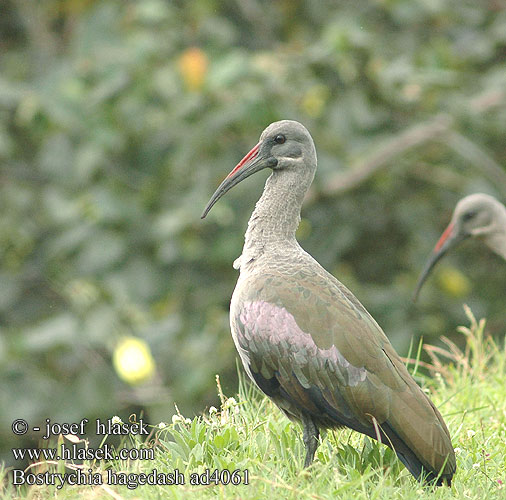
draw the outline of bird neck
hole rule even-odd
[[[257,258],[263,253],[280,245],[299,246],[294,236],[300,221],[300,212],[303,200],[314,176],[314,172],[309,171],[301,176],[301,171],[287,170],[273,172],[266,182],[263,194],[256,204],[255,209],[248,223],[248,228],[246,233],[242,256],[242,261],[249,261]]]
[[[492,251],[506,259],[506,208],[503,204],[499,204],[499,209],[496,213],[495,231],[487,237],[486,243]]]
[[[492,251],[501,256],[506,260],[506,226],[504,231],[496,233],[487,239],[487,244]]]

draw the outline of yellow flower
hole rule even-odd
[[[441,269],[438,275],[438,282],[441,288],[450,295],[456,297],[461,297],[466,295],[470,292],[471,286],[469,280],[462,272],[455,268],[451,267],[446,267]]]
[[[192,91],[196,91],[201,89],[203,85],[207,71],[208,63],[208,59],[205,53],[200,48],[194,47],[185,50],[179,58],[178,63],[178,67],[184,82],[186,88]]]
[[[148,345],[144,340],[131,336],[125,336],[120,340],[115,349],[113,355],[113,365],[119,377],[126,382],[133,385],[149,380],[154,375],[155,369],[155,363]]]

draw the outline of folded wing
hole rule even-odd
[[[411,377],[380,327],[352,294],[331,275],[311,276],[288,276],[294,286],[287,286],[287,276],[272,272],[255,279],[250,285],[244,283],[235,302],[232,320],[232,329],[237,347],[247,371],[265,393],[271,397],[291,418],[300,419],[301,411],[311,415],[322,428],[346,426],[375,438],[379,438],[386,444],[394,448],[401,460],[417,478],[423,473],[437,476],[441,470],[443,478],[450,480],[455,470],[455,458],[448,430],[439,412]]]

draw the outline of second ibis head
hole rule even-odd
[[[414,296],[415,301],[423,284],[438,261],[453,248],[466,239],[473,238],[480,240],[494,252],[506,259],[506,207],[493,197],[482,193],[476,193],[465,197],[459,201],[456,206],[450,223],[441,236],[428,260],[418,281]]]

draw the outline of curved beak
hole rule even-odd
[[[263,153],[261,147],[263,142],[259,142],[236,166],[227,176],[217,189],[206,206],[201,217],[203,219],[218,200],[229,190],[243,180],[255,173],[265,168],[272,168],[277,165],[277,161],[274,157],[268,156]]]
[[[413,297],[413,302],[416,302],[422,287],[437,262],[451,249],[458,245],[458,244],[467,237],[455,229],[455,225],[452,221],[442,234],[426,264],[424,269],[421,274],[416,287]]]

